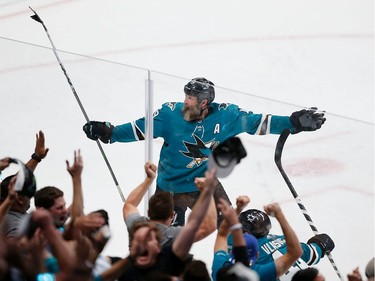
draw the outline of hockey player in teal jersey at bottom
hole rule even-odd
[[[285,237],[287,248],[286,253],[275,259],[263,264],[259,264],[257,260],[259,255],[257,239],[252,235],[243,232],[241,223],[237,223],[229,228],[232,236],[235,235],[234,231],[241,231],[241,234],[245,237],[248,257],[250,262],[249,267],[256,272],[259,276],[260,281],[277,281],[279,277],[286,273],[291,266],[295,263],[302,254],[302,249],[297,236],[284,215],[278,203],[276,202],[264,206],[265,212],[274,216],[279,223]],[[221,269],[237,261],[232,258],[231,252],[234,252],[236,245],[235,239],[233,239],[233,250],[228,250],[227,240],[229,232],[220,224],[214,246],[214,256],[212,266],[212,276],[213,281],[221,281],[219,277]],[[220,202],[226,209],[225,204],[220,201]]]
[[[191,208],[200,194],[193,181],[197,177],[203,177],[207,167],[207,163],[213,149],[222,142],[241,133],[247,133],[251,135],[279,134],[285,129],[290,129],[293,134],[303,131],[314,131],[320,128],[326,120],[323,112],[318,112],[316,108],[305,109],[295,112],[289,116],[277,116],[269,114],[256,114],[231,103],[213,103],[215,96],[215,84],[208,80],[200,77],[193,79],[184,86],[185,97],[184,102],[165,102],[153,115],[153,138],[163,138],[164,142],[161,149],[158,166],[157,185],[156,191],[161,190],[173,193],[176,216],[175,225],[184,225],[186,208]],[[115,127],[109,122],[89,121],[82,127],[88,138],[95,140],[100,140],[104,143],[127,142],[141,141],[145,139],[145,117]],[[223,187],[219,186],[215,194],[215,203],[220,198],[224,198],[230,202],[228,197]]]
[[[258,241],[258,246],[259,254],[256,263],[259,264],[267,264],[275,260],[286,253],[287,249],[284,235],[277,235],[269,233],[272,226],[269,216],[263,211],[255,209],[249,209],[239,214],[239,220],[243,227],[243,231],[256,237]],[[335,245],[332,239],[326,234],[319,234],[312,237],[305,243],[300,242],[303,252],[303,253],[299,259],[292,265],[286,273],[280,276],[278,280],[283,281],[290,281],[295,273],[312,265],[317,264],[324,255],[330,252],[334,249]],[[230,238],[228,244],[231,245]]]

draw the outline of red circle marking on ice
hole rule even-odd
[[[285,169],[290,176],[316,175],[327,175],[334,174],[343,170],[344,170],[344,165],[340,162],[331,159],[317,158],[310,158],[308,159],[300,159],[294,162],[295,163],[290,163],[285,165]]]

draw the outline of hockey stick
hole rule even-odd
[[[276,147],[275,154],[274,158],[276,165],[285,181],[290,190],[298,205],[309,225],[315,235],[319,234],[319,233],[311,218],[302,202],[283,168],[281,161],[282,152],[286,141],[290,133],[290,129],[285,129],[281,134],[278,140]],[[327,256],[332,266],[336,272],[341,281],[345,281],[344,280],[333,259],[331,253],[327,253]]]
[[[73,93],[87,122],[89,122],[90,121],[86,112],[73,85],[69,76],[67,72],[58,55],[57,50],[44,23],[36,12],[29,6],[29,7],[32,11],[34,14],[31,18],[36,21],[42,24],[42,25],[51,44],[52,45],[52,49],[57,60],[64,74]],[[118,182],[113,171],[104,151],[98,139],[96,142],[106,164],[114,181],[121,198],[123,202],[125,202],[125,198],[122,192]]]

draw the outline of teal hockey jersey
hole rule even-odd
[[[241,133],[247,133],[253,135],[280,134],[286,128],[292,129],[293,127],[288,116],[277,116],[258,114],[240,108],[236,105],[227,103],[211,103],[208,115],[203,120],[197,121],[185,121],[182,114],[183,102],[168,102],[163,104],[161,108],[155,111],[153,115],[153,138],[163,138],[164,142],[161,149],[158,166],[157,186],[161,189],[168,192],[181,193],[198,191],[193,181],[197,177],[203,177],[207,167],[207,162],[213,149],[220,143]],[[145,140],[145,117],[113,128],[110,142],[129,142]]]

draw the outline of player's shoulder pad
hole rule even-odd
[[[173,111],[181,105],[183,103],[177,102],[167,102],[163,104],[161,110],[168,110]]]
[[[251,114],[252,112],[250,111],[239,107],[238,105],[230,103],[212,103],[214,110],[221,111],[227,111],[232,112],[236,114],[239,112],[242,112],[247,114]]]
[[[156,116],[168,114],[172,114],[178,108],[180,108],[182,103],[176,102],[167,102],[162,104],[161,108],[160,108],[155,111],[154,110],[153,117],[155,118]]]
[[[231,107],[236,106],[230,103],[218,103],[220,104],[216,104],[218,110],[226,110]]]
[[[237,105],[236,104],[228,103],[219,103],[215,104],[217,108],[219,111],[222,110],[233,110],[249,112],[250,111],[241,108]]]

